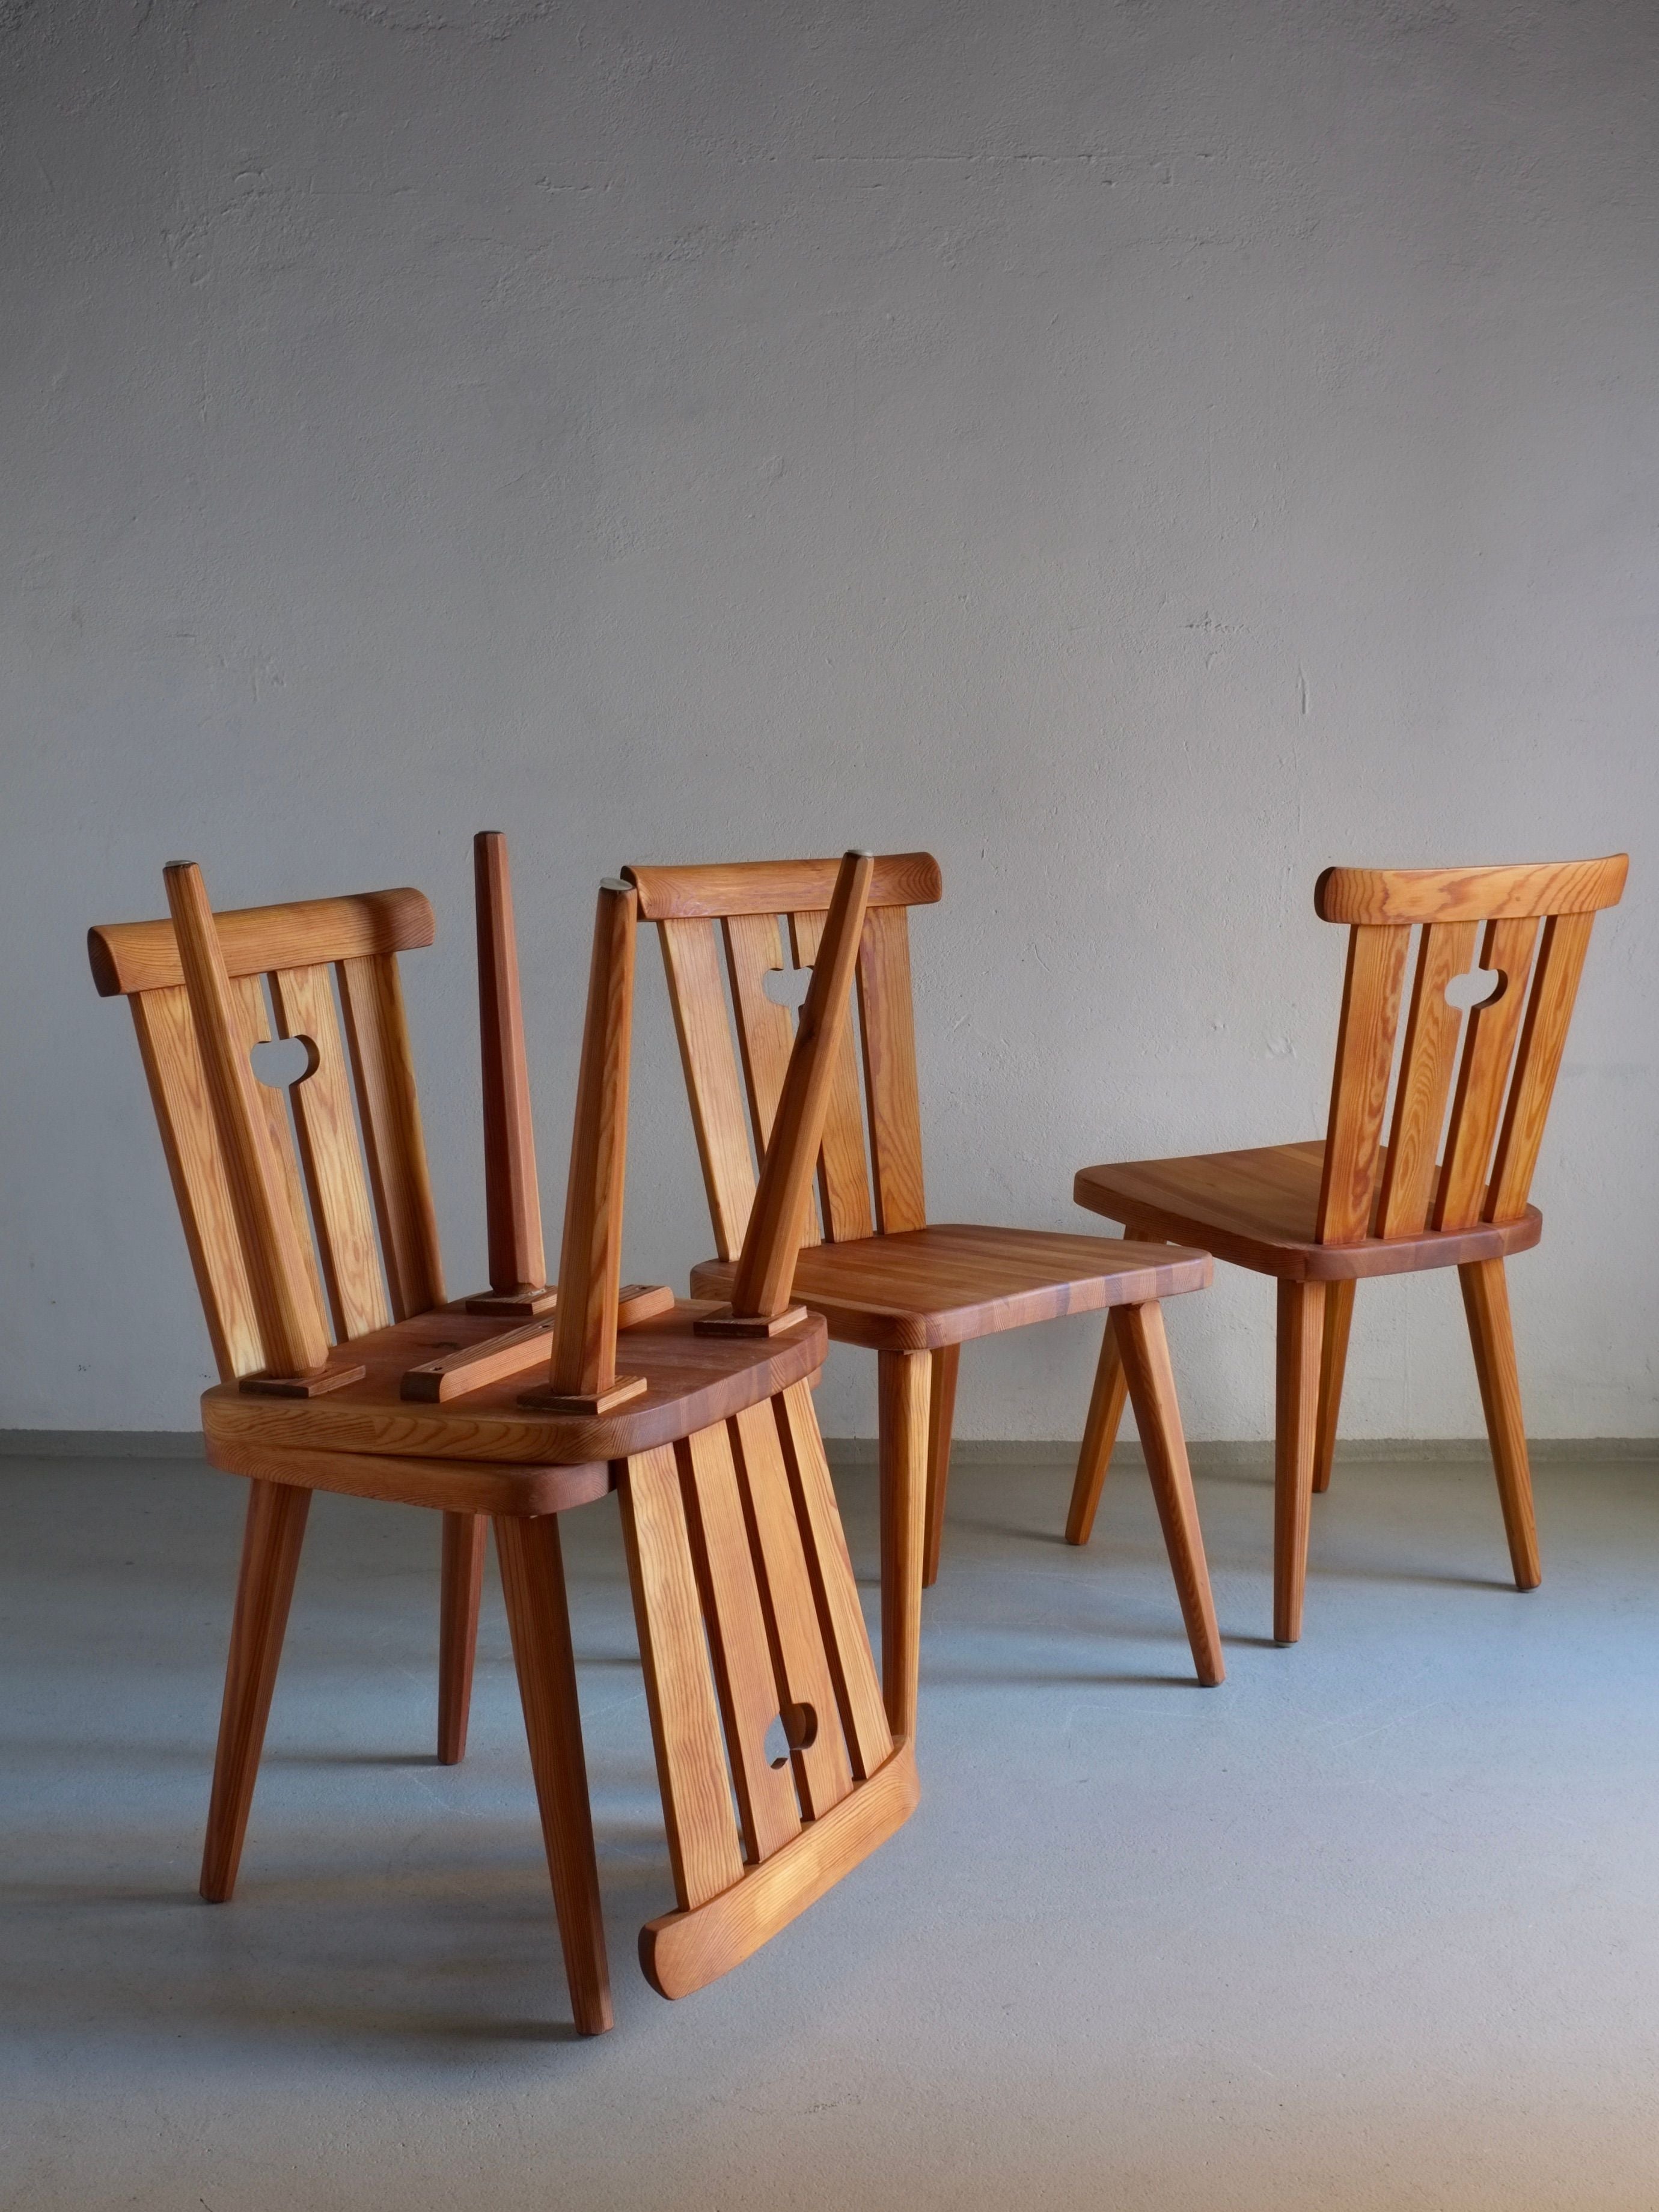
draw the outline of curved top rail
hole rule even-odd
[[[213,917],[227,971],[231,977],[302,967],[427,946],[435,939],[433,908],[424,894],[408,886],[364,894],[221,912]],[[184,975],[172,920],[95,926],[88,933],[88,957],[96,988],[101,996],[128,994],[183,984]]]
[[[1336,866],[1323,871],[1315,884],[1314,902],[1319,917],[1333,923],[1401,925],[1473,921],[1593,912],[1618,903],[1625,885],[1629,856],[1620,854],[1596,860],[1455,868],[1383,870]]]
[[[638,890],[640,919],[650,921],[799,913],[828,909],[841,864],[839,858],[790,861],[625,867],[622,876]],[[937,860],[924,852],[877,856],[867,901],[869,907],[905,907],[939,902],[943,887]]]

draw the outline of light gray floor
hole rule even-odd
[[[0,1714],[0,2207],[270,2212],[346,2208],[822,2207],[1643,2208],[1659,2206],[1659,1496],[1654,1467],[1589,1463],[1540,1470],[1546,1585],[1527,1598],[1511,1589],[1486,1468],[1345,1464],[1317,1512],[1305,1642],[1290,1652],[1267,1644],[1270,1495],[1265,1468],[1199,1480],[1230,1676],[1216,1692],[1193,1687],[1142,1472],[1117,1473],[1090,1552],[1060,1545],[1064,1471],[958,1469],[943,1581],[927,1601],[918,1814],[881,1855],[727,1983],[670,2008],[638,1978],[633,1937],[669,1892],[613,1500],[566,1524],[619,2025],[589,2044],[571,2036],[493,1566],[470,1756],[459,1771],[433,1765],[436,1524],[412,1512],[322,1498],[314,1512],[236,1902],[210,1909],[193,1893],[241,1507],[241,1486],[197,1466],[12,1462],[0,1471],[4,1706]],[[873,1570],[871,1480],[841,1478],[855,1559]]]

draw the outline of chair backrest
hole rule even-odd
[[[757,1166],[770,1143],[796,1025],[790,1005],[768,994],[767,977],[814,965],[840,863],[818,860],[627,868],[623,873],[638,891],[640,920],[657,924],[718,1255],[731,1259],[741,1247],[756,1192]],[[850,1021],[834,1056],[818,1170],[818,1213],[806,1210],[802,1242],[838,1241],[924,1226],[925,1217],[907,915],[910,906],[936,902],[942,892],[938,864],[926,853],[878,856],[874,862],[857,960],[858,1036]]]
[[[441,1304],[445,1295],[396,954],[434,941],[433,909],[419,891],[409,888],[221,913],[212,919],[245,1067],[255,1046],[281,1037],[303,1040],[311,1066],[287,1091],[253,1081],[259,1169],[285,1204],[303,1287],[287,1317],[310,1342],[344,1341]],[[176,919],[93,927],[88,949],[97,991],[128,999],[219,1372],[226,1381],[258,1372],[279,1358],[246,1260],[243,1223],[250,1194],[234,1186],[251,1164],[229,1158],[192,1007]],[[169,900],[189,896],[188,884],[169,884]]]
[[[1314,907],[1322,920],[1351,925],[1316,1233],[1332,1245],[1514,1220],[1524,1212],[1595,911],[1618,902],[1625,881],[1627,855],[1581,862],[1402,871],[1329,868],[1317,880]],[[1497,975],[1489,996],[1466,1012],[1447,999],[1447,986],[1475,966]],[[1414,927],[1419,939],[1397,1077],[1394,1079],[1403,988]]]

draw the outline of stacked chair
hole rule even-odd
[[[484,1518],[492,1520],[576,2026],[594,2034],[613,2018],[557,1516],[618,1489],[677,1903],[641,1933],[643,1970],[664,1996],[686,1995],[738,1964],[890,1836],[918,1802],[912,1748],[888,1726],[808,1390],[826,1349],[824,1324],[790,1302],[791,1275],[872,873],[869,857],[850,855],[838,872],[820,959],[784,1082],[779,1127],[730,1297],[717,1307],[678,1303],[667,1290],[619,1294],[637,895],[619,882],[600,890],[557,1296],[550,1314],[503,1332],[491,1301],[545,1302],[545,1285],[497,1283],[480,1314],[445,1301],[396,958],[433,938],[430,908],[412,890],[214,915],[194,866],[166,870],[170,921],[95,929],[89,948],[99,990],[130,1001],[223,1381],[202,1401],[209,1459],[251,1482],[201,1885],[217,1901],[234,1887],[311,1494],[315,1488],[430,1507],[445,1515],[442,1751],[460,1754]],[[293,1088],[296,1151],[281,1094],[254,1083],[248,1058],[274,1018],[283,1034],[307,1041],[311,1072]],[[497,978],[496,1062],[511,1073],[517,985],[499,933],[480,957]],[[510,917],[503,873],[479,866],[498,923]],[[766,1741],[778,1723],[787,1747],[774,1765]]]

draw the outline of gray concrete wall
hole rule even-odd
[[[929,845],[943,861],[948,900],[915,929],[933,1213],[1074,1226],[1070,1176],[1083,1161],[1313,1134],[1322,1123],[1343,947],[1310,910],[1321,865],[1636,852],[1629,904],[1599,928],[1540,1183],[1546,1246],[1513,1270],[1531,1426],[1546,1435],[1655,1431],[1656,581],[1659,580],[1659,11],[1642,0],[1314,0],[555,6],[528,0],[0,0],[4,560],[0,574],[0,1425],[184,1426],[209,1361],[125,1014],[93,997],[81,945],[88,921],[156,912],[163,860],[193,855],[223,905],[414,880],[438,903],[441,944],[406,964],[449,1267],[457,1288],[482,1274],[467,839],[484,824],[513,832],[551,1237],[556,1229],[593,883],[625,860]],[[1480,1420],[1455,1287],[1443,1277],[1368,1290],[1355,1332],[1348,1422],[1355,1435],[1468,1435]],[[642,965],[627,1272],[680,1279],[707,1236],[660,974]],[[1171,1316],[1182,1393],[1196,1436],[1259,1437],[1271,1421],[1270,1288],[1235,1275]],[[960,1425],[971,1437],[1075,1435],[1097,1332],[1079,1323],[978,1351],[965,1368]],[[826,1429],[869,1428],[869,1365],[839,1354],[823,1400]]]

